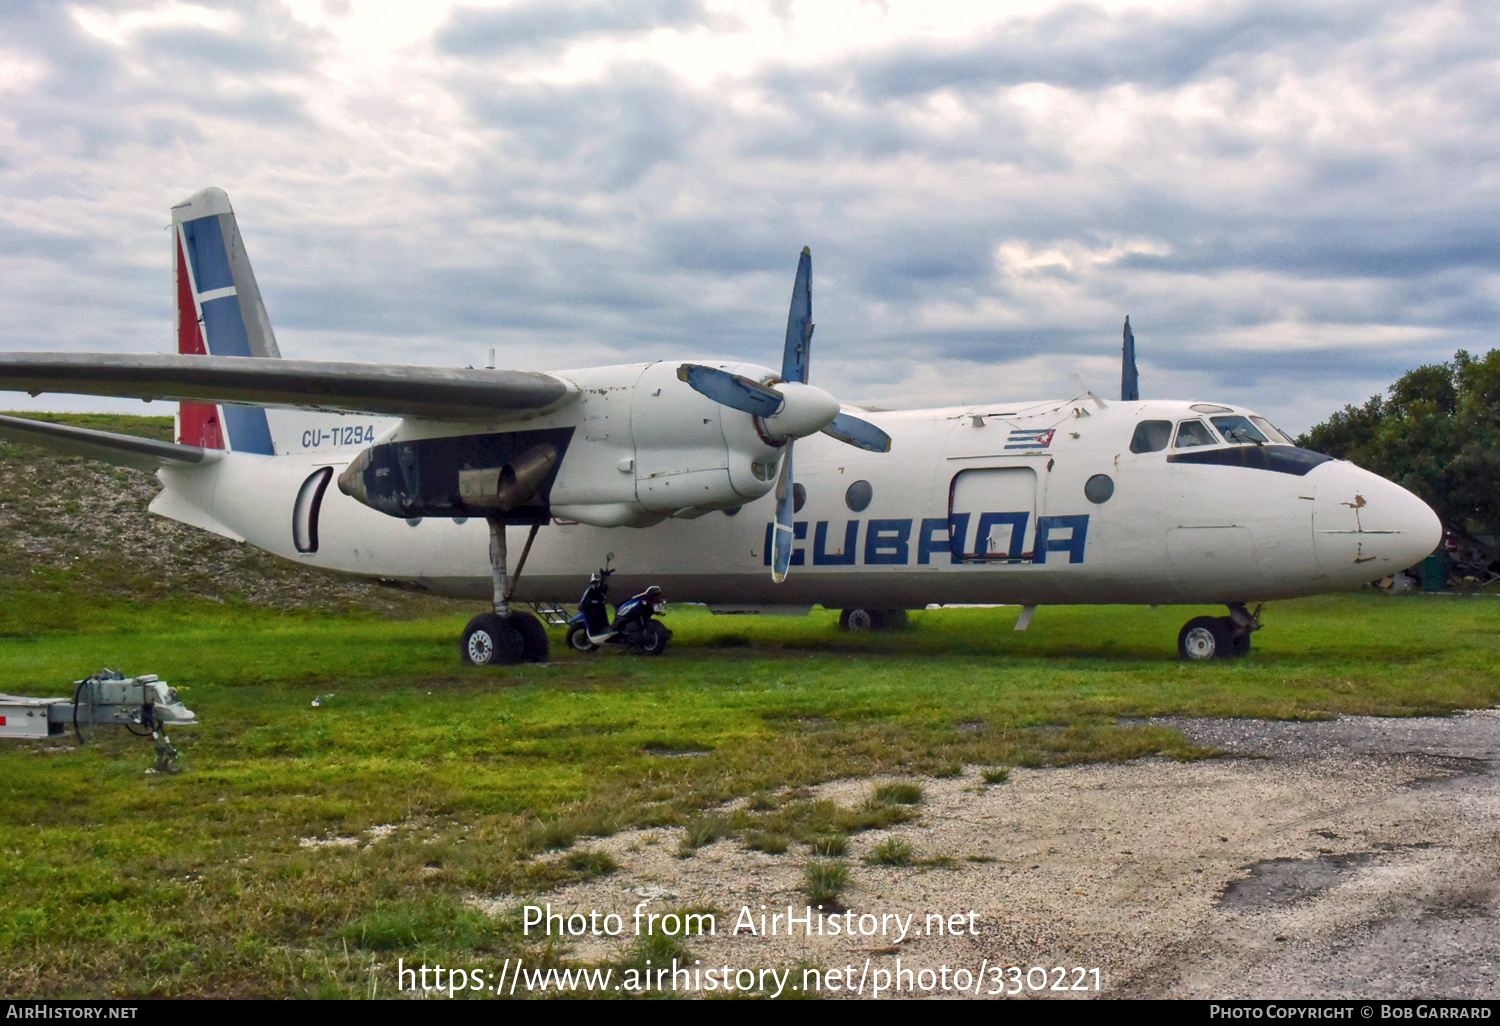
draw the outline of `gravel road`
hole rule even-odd
[[[1391,997],[1500,998],[1500,709],[1445,718],[1386,719],[1359,717],[1312,723],[1160,719],[1226,756],[1189,764],[1150,759],[1128,764],[1014,771],[1006,784],[985,787],[971,766],[962,778],[928,781],[920,821],[852,839],[846,922],[884,929],[856,937],[806,935],[731,933],[744,907],[756,918],[807,905],[801,889],[805,849],[770,857],[722,840],[680,860],[673,830],[635,831],[592,844],[613,854],[623,871],[543,897],[557,911],[617,911],[625,926],[620,938],[584,936],[571,941],[579,958],[605,958],[632,939],[632,913],[708,904],[720,910],[716,935],[689,944],[698,968],[796,968],[784,986],[797,987],[803,967],[850,967],[823,996],[850,997],[842,978],[851,974],[869,997],[880,970],[916,969],[905,995],[956,997],[966,969],[970,995],[1021,986],[1019,997]],[[951,858],[953,866],[866,867],[859,857],[893,833],[907,839],[921,856]],[[1049,989],[1027,988],[1026,970],[1067,967],[1066,986],[1079,982],[1073,967],[1100,970],[1083,978],[1088,990],[1053,990],[1057,972],[1030,975]],[[880,781],[839,781],[817,789],[821,796],[857,803]],[[963,928],[937,934],[938,914]],[[892,917],[911,917],[904,938]]]

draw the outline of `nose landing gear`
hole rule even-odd
[[[1262,626],[1259,621],[1260,606],[1252,614],[1243,603],[1231,603],[1229,607],[1231,615],[1222,617],[1199,616],[1188,621],[1179,632],[1178,645],[1180,658],[1188,661],[1239,658],[1248,654],[1251,648],[1251,634]]]

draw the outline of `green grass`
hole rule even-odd
[[[842,860],[810,860],[804,868],[804,892],[811,903],[818,904],[830,904],[835,903],[848,883],[848,865]]]
[[[921,804],[923,798],[923,786],[913,782],[897,782],[877,787],[873,794],[873,803],[909,805]],[[957,775],[950,773],[936,773],[932,775],[950,776]],[[939,764],[940,769],[947,764]]]
[[[809,843],[813,854],[830,857],[843,856],[847,851],[847,837],[837,834],[825,834],[814,836]]]
[[[412,619],[269,609],[207,601],[136,602],[13,582],[0,597],[0,688],[13,693],[65,694],[71,681],[105,666],[167,678],[203,721],[172,735],[183,753],[178,777],[148,775],[150,745],[118,733],[78,749],[65,738],[0,746],[0,991],[10,996],[389,996],[388,957],[478,965],[525,953],[529,964],[568,957],[522,938],[513,916],[487,917],[463,904],[468,897],[523,896],[612,871],[587,841],[632,826],[675,828],[725,819],[719,837],[836,846],[816,840],[899,824],[914,813],[894,797],[850,808],[810,799],[799,789],[842,776],[932,776],[960,767],[1044,766],[1159,755],[1183,759],[1205,755],[1172,730],[1130,722],[1153,715],[1263,716],[1312,720],[1338,714],[1431,715],[1500,703],[1500,605],[1487,599],[1356,594],[1272,605],[1248,660],[1188,666],[1171,659],[1177,628],[1200,608],[1042,608],[1028,633],[1011,632],[1014,609],[959,609],[917,613],[901,635],[841,636],[829,611],[800,620],[736,618],[731,625],[692,608],[672,607],[673,647],[659,660],[565,653],[555,637],[553,664],[494,671],[459,667],[455,640],[470,610]],[[353,846],[303,847],[301,838],[358,837]],[[731,814],[719,806],[750,797]]]
[[[892,837],[875,845],[864,858],[865,864],[901,867],[912,865],[915,855],[913,848],[907,840],[897,837]]]

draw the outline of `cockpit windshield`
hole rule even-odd
[[[1252,414],[1250,418],[1273,443],[1295,445],[1292,439],[1269,422],[1265,418]]]
[[[1178,427],[1174,444],[1176,448],[1183,448],[1203,446],[1210,446],[1219,444],[1218,440],[1203,422],[1195,419],[1181,422]]]
[[[1228,415],[1211,417],[1214,425],[1228,442],[1235,444],[1267,444],[1269,440],[1247,417],[1238,415]]]

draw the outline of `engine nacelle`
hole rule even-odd
[[[668,516],[694,516],[712,510],[733,508],[761,496],[773,486],[782,447],[768,443],[758,434],[751,416],[723,406],[696,391],[678,378],[676,362],[648,365],[636,384],[632,405],[636,498],[642,509]],[[768,379],[772,372],[758,366],[711,364],[753,378]]]
[[[518,524],[544,521],[551,516],[549,491],[574,432],[571,428],[437,437],[385,443],[362,450],[337,478],[340,490],[368,506],[395,517],[410,518],[433,516],[487,516]]]
[[[784,446],[769,438],[750,416],[706,398],[676,377],[677,363],[652,363],[567,374],[579,388],[579,400],[536,421],[532,430],[449,436],[446,423],[406,421],[391,441],[364,450],[339,477],[339,489],[363,503],[395,517],[485,516],[513,523],[537,522],[552,517],[604,527],[653,525],[668,517],[692,518],[714,510],[732,509],[762,496],[774,487]],[[772,380],[774,372],[754,364],[709,364],[758,380]]]

